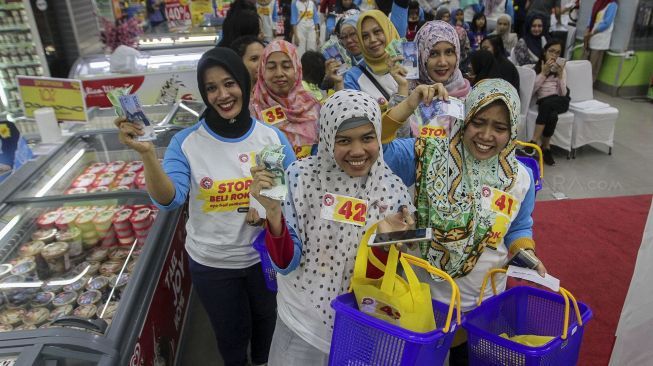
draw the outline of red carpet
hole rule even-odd
[[[594,316],[585,331],[579,365],[599,366],[608,364],[614,341],[614,337],[620,314],[633,272],[651,202],[651,195],[607,198],[552,201],[537,201],[534,215],[534,238],[537,244],[537,252],[551,274],[561,279],[561,284],[592,309]]]

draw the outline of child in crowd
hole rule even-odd
[[[568,111],[570,100],[566,83],[566,74],[564,69],[565,63],[560,57],[562,50],[562,46],[561,41],[554,39],[546,44],[540,57],[539,61],[535,64],[534,69],[537,75],[535,81],[533,92],[537,99],[538,111],[535,130],[530,143],[535,143],[541,139],[541,145],[544,162],[548,165],[555,165],[550,146],[550,140],[554,133],[558,119],[558,114]],[[532,151],[526,150],[527,154]]]
[[[406,34],[406,39],[409,41],[413,41],[417,32],[424,23],[424,22],[420,20],[420,10],[419,3],[414,0],[409,2],[408,7],[408,26]]]
[[[303,71],[303,76],[302,85],[304,89],[312,94],[318,102],[322,102],[325,97],[325,93],[320,87],[325,76],[325,58],[320,52],[314,51],[306,51],[301,58],[301,62]]]
[[[486,25],[486,16],[482,13],[478,13],[474,15],[474,16],[472,21],[470,25],[470,29],[468,35],[472,51],[475,51],[479,49],[481,41],[487,36]]]
[[[273,40],[275,36],[274,31],[276,27],[276,23],[278,19],[277,14],[277,0],[257,0],[256,5],[256,9],[258,13],[261,20],[261,29],[264,35],[264,41],[269,42]]]
[[[306,50],[316,50],[318,45],[317,41],[319,37],[319,29],[320,23],[317,8],[313,0],[293,0],[291,10],[291,24],[293,27],[293,42],[297,47],[298,56],[301,57]]]

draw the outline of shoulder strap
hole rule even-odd
[[[381,86],[377,79],[376,79],[364,65],[357,65],[357,66],[373,84],[384,97],[386,101],[390,101],[390,96],[383,86]]]

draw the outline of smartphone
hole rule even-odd
[[[432,237],[432,228],[426,228],[424,229],[420,229],[400,231],[373,234],[368,245],[372,247],[377,246],[383,246],[400,243],[405,243],[416,242],[426,240],[430,240]]]
[[[561,66],[565,63],[566,59],[562,57],[558,57],[556,60],[556,63]]]
[[[538,267],[539,261],[532,253],[531,251],[523,250],[525,249],[520,249],[507,264],[524,268],[534,269]]]

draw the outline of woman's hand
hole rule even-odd
[[[344,89],[344,80],[343,76],[338,74],[338,71],[341,65],[340,61],[336,59],[330,59],[325,62],[325,66],[326,74],[325,79],[332,82],[334,86],[334,90],[338,91]]]
[[[534,251],[531,249],[525,249],[529,251],[530,251],[535,258],[537,258],[539,263],[535,269],[541,277],[545,277],[545,276],[547,272],[546,268],[541,260],[536,256]]]
[[[125,145],[141,154],[141,155],[154,152],[154,146],[152,142],[148,141],[137,141],[138,136],[144,135],[142,126],[135,123],[132,123],[124,117],[119,117],[113,121],[119,131],[119,140]]]
[[[551,59],[543,63],[542,70],[543,74],[547,77],[550,73],[552,68],[555,63],[555,60]]]
[[[246,223],[251,226],[261,226],[265,221],[265,219],[261,219],[259,215],[257,210],[254,208],[250,207],[246,216]]]
[[[388,64],[390,74],[397,83],[399,88],[399,95],[407,95],[408,87],[408,82],[406,78],[407,74],[407,70],[401,65],[401,61],[403,61],[403,56],[395,56],[387,59],[387,66]],[[402,88],[404,92],[402,94]]]
[[[281,205],[280,201],[269,198],[260,194],[261,189],[266,189],[274,187],[274,174],[268,171],[263,167],[254,166],[250,170],[253,180],[250,186],[250,193],[266,210],[266,216],[270,217],[281,213]]]
[[[562,78],[562,76],[566,63],[566,61],[564,61],[561,66],[558,63],[557,74],[558,78]]]
[[[415,110],[421,102],[425,104],[425,105],[429,105],[433,99],[444,100],[448,100],[448,93],[446,89],[442,83],[436,83],[432,85],[421,85],[417,86],[411,94],[406,100],[411,110]]]
[[[406,206],[402,206],[399,212],[388,216],[384,218],[384,220],[379,221],[377,228],[377,233],[382,233],[398,231],[403,231],[410,230],[415,228],[415,221],[412,214]]]

